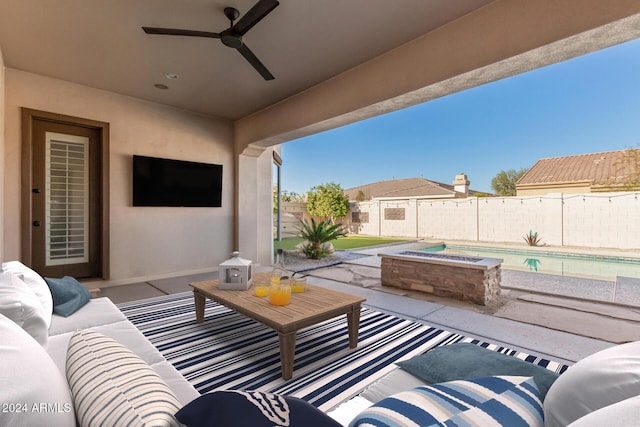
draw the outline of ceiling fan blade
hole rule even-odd
[[[262,76],[266,80],[272,80],[275,78],[267,69],[262,63],[245,44],[244,44],[237,48],[237,49],[242,55]]]
[[[275,0],[259,0],[252,8],[233,25],[232,30],[233,32],[242,36],[250,30],[255,25],[279,5],[279,1]]]
[[[200,37],[215,38],[219,39],[221,34],[212,32],[200,31],[177,29],[164,28],[150,27],[142,27],[145,33],[150,34],[170,35],[189,36]]]

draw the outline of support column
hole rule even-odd
[[[272,206],[273,164],[272,149],[260,149],[256,150],[247,150],[243,153],[238,155],[237,162],[237,170],[235,230],[234,249],[239,250],[242,257],[261,265],[270,265],[272,260],[273,246],[273,211]]]

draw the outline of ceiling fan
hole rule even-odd
[[[279,5],[279,1],[275,0],[259,0],[247,13],[234,24],[234,22],[240,15],[239,11],[232,7],[224,7],[224,15],[230,20],[230,27],[220,33],[191,30],[149,27],[142,27],[145,33],[149,34],[174,35],[213,38],[220,39],[224,45],[236,49],[262,76],[266,80],[273,80],[274,76],[269,71],[255,55],[243,42],[242,37],[255,25]]]

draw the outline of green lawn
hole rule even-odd
[[[358,248],[402,242],[409,240],[410,239],[397,239],[361,236],[348,236],[331,241],[331,242],[336,250],[348,250]],[[282,240],[279,242],[274,240],[274,249],[294,250],[297,244],[299,244],[304,239],[298,238],[287,238]]]

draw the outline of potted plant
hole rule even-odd
[[[538,233],[531,230],[530,230],[529,234],[523,236],[523,238],[528,245],[531,246],[541,246],[542,242],[538,235]]]

